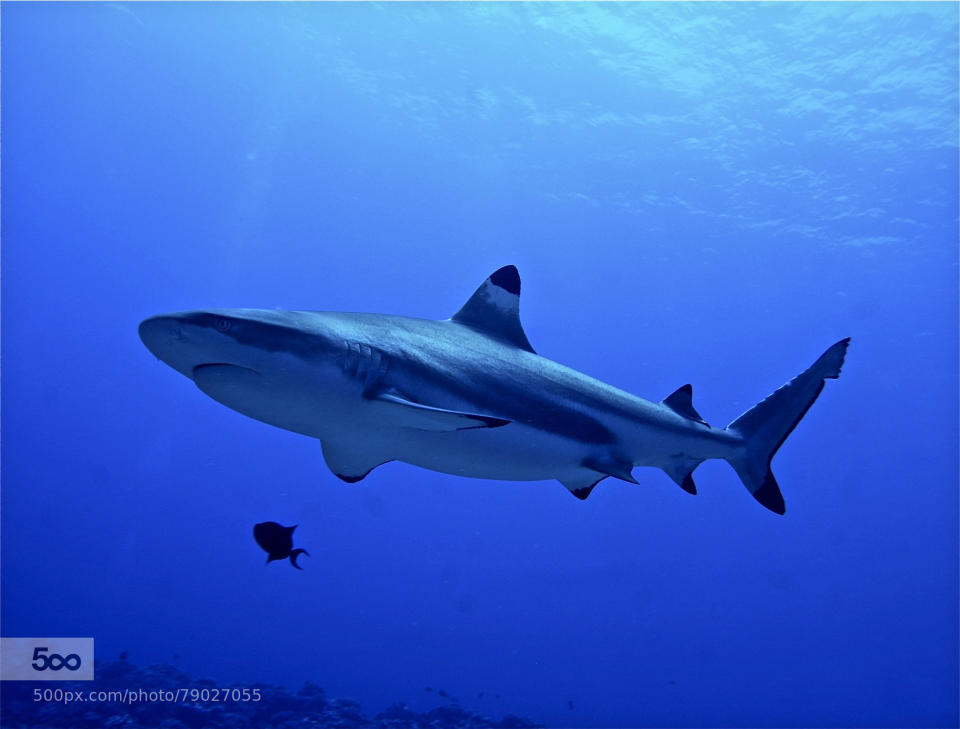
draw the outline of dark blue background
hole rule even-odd
[[[957,275],[957,6],[953,4],[292,4],[16,4],[2,6],[2,634],[95,636],[99,656],[169,663],[223,680],[317,683],[374,711],[401,697],[420,709],[438,700],[423,687],[443,688],[473,711],[520,714],[565,726],[947,726],[958,722]],[[460,479],[392,463],[351,487],[328,473],[318,443],[244,418],[210,400],[148,353],[135,334],[140,319],[164,311],[234,306],[373,311],[437,318],[450,316],[488,273],[509,262],[521,268],[525,328],[538,352],[654,401],[691,381],[698,411],[721,427],[794,375],[840,337],[854,337],[846,365],[773,461],[789,510],[780,518],[757,506],[725,463],[708,461],[695,473],[701,494],[690,498],[659,471],[637,469],[638,486],[607,480],[582,504],[556,482],[517,484]],[[250,528],[266,518],[298,525],[297,544],[311,550],[303,572],[264,562]]]

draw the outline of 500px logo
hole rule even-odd
[[[84,702],[85,699],[81,691],[74,691],[57,688],[58,689],[34,689],[33,694],[33,698],[34,702],[54,702],[64,704],[68,704],[78,702]]]
[[[66,656],[55,653],[48,655],[43,655],[50,649],[45,646],[43,647],[34,647],[32,666],[35,670],[40,671],[48,670],[58,671],[64,668],[71,671],[76,671],[81,667],[82,663],[80,656],[76,653],[72,653]]]
[[[0,680],[62,681],[93,680],[94,638],[0,638]]]

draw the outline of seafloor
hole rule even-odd
[[[508,715],[498,720],[468,712],[452,701],[421,714],[408,709],[403,702],[396,702],[374,716],[365,716],[357,702],[347,699],[327,698],[322,688],[308,682],[294,694],[282,687],[264,684],[234,684],[229,688],[260,689],[261,701],[168,701],[124,703],[120,701],[93,703],[89,701],[67,703],[35,700],[35,690],[60,690],[60,694],[76,692],[86,696],[89,691],[146,689],[152,691],[186,689],[208,690],[225,687],[208,679],[195,679],[171,665],[156,665],[140,668],[128,660],[95,663],[95,680],[82,682],[26,682],[4,681],[0,687],[0,728],[5,729],[209,729],[250,729],[264,727],[283,729],[318,727],[331,728],[452,729],[530,728],[540,726],[522,717]]]

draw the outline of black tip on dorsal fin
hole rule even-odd
[[[519,319],[519,296],[521,287],[519,274],[516,266],[508,265],[497,270],[485,280],[466,303],[451,319],[455,322],[530,352],[534,351],[524,332]]]
[[[519,296],[521,291],[521,284],[518,269],[513,265],[508,265],[500,268],[489,277],[490,282],[510,293]]]
[[[676,413],[691,420],[707,425],[706,421],[702,417],[695,409],[692,402],[692,385],[686,384],[675,391],[660,403]]]
[[[680,484],[681,488],[688,493],[692,495],[697,495],[697,489],[691,474],[687,474],[684,478]]]

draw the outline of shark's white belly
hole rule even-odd
[[[440,433],[405,428],[374,434],[362,439],[371,450],[381,452],[392,459],[440,472],[472,478],[523,481],[554,479],[577,468],[586,456],[581,444],[516,423],[500,428],[486,428]]]
[[[410,427],[399,427],[383,420],[376,403],[365,402],[357,393],[349,393],[342,397],[318,396],[318,387],[296,386],[292,378],[281,384],[254,372],[234,367],[216,366],[204,369],[204,377],[196,376],[197,383],[205,393],[241,413],[278,427],[311,436],[326,443],[341,444],[365,455],[372,464],[395,460],[436,471],[473,478],[507,480],[548,480],[576,469],[586,456],[583,444],[515,422],[503,427],[481,427],[441,432]]]
[[[384,404],[363,399],[358,388],[343,385],[330,391],[304,376],[276,378],[233,366],[212,366],[194,374],[196,382],[204,392],[241,413],[281,428],[307,435],[356,453],[371,467],[393,459],[439,472],[473,478],[520,481],[559,479],[581,470],[588,459],[603,460],[610,458],[609,445],[587,443],[520,422],[512,422],[502,427],[480,427],[440,431],[399,425],[383,415]],[[610,429],[624,431],[624,441],[631,465],[662,467],[677,453],[699,458],[724,457],[727,446],[709,439],[698,441],[660,428],[621,424],[617,418],[605,418]]]

